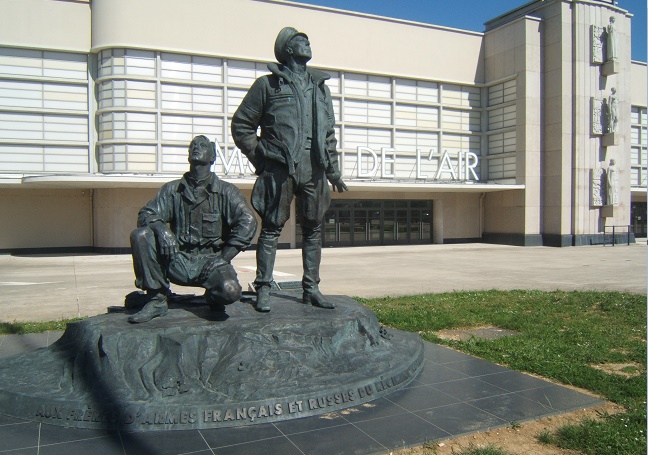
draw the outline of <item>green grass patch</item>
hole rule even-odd
[[[636,409],[624,413],[606,416],[601,420],[588,419],[578,424],[565,426],[559,429],[555,435],[555,445],[563,448],[579,450],[587,454],[641,454],[646,453],[646,412]]]
[[[554,434],[548,430],[543,430],[541,433],[536,436],[536,439],[542,444],[547,445],[552,444],[556,444],[556,438]]]
[[[577,449],[589,454],[627,454],[646,453],[646,295],[610,292],[483,291],[420,295],[394,298],[360,299],[374,310],[382,323],[395,328],[419,333],[426,340],[445,345],[514,369],[535,374],[566,384],[584,388],[622,405],[627,409],[625,413],[571,427],[562,434],[553,435],[558,446]],[[466,341],[442,340],[434,334],[439,330],[474,327],[494,326],[519,332],[519,336],[488,340],[473,338]],[[632,363],[639,374],[633,377],[600,371],[589,365]]]
[[[58,321],[36,322],[14,322],[12,323],[0,322],[0,335],[10,335],[34,333],[40,333],[48,331],[63,331],[68,323],[86,319],[84,318],[76,318],[72,319],[67,319]]]
[[[640,372],[639,368],[638,368],[634,366],[625,366],[627,367],[623,367],[620,371],[632,375],[638,374]]]

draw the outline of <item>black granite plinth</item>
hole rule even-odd
[[[347,296],[333,296],[329,299],[338,307],[333,311],[301,304],[299,296],[288,293],[273,294],[271,314],[257,313],[250,304],[239,302],[227,307],[228,319],[219,321],[205,305],[172,305],[167,316],[137,326],[127,323],[128,313],[112,313],[69,324],[62,338],[50,347],[0,361],[0,408],[8,415],[63,426],[135,430],[155,430],[213,428],[266,423],[320,414],[355,406],[384,396],[405,386],[415,378],[422,366],[423,346],[419,335],[381,328],[373,312]]]

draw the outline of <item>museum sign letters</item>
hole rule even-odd
[[[431,148],[427,154],[421,149],[417,149],[416,157],[409,154],[399,154],[395,148],[387,147],[376,150],[368,146],[358,146],[355,153],[340,151],[341,161],[344,169],[343,174],[350,178],[417,180],[472,181],[479,181],[478,171],[479,157],[476,153],[463,151],[452,152],[446,151],[439,153]],[[215,171],[220,175],[226,176],[239,175],[253,175],[254,171],[248,160],[237,147],[224,152],[217,141],[215,142],[217,157],[215,165],[220,167]]]

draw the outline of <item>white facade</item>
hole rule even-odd
[[[194,136],[202,133],[218,143],[219,151],[214,170],[249,194],[255,177],[246,160],[235,147],[229,133],[231,117],[254,79],[266,73],[276,33],[287,24],[309,33],[315,55],[311,65],[330,73],[342,172],[351,192],[336,196],[330,218],[328,244],[448,242],[484,240],[524,245],[576,245],[602,242],[607,227],[631,225],[631,203],[646,205],[646,64],[630,61],[630,14],[607,1],[557,0],[531,2],[488,23],[486,33],[477,33],[286,2],[266,0],[162,1],[95,0],[91,1],[6,0],[6,13],[0,19],[0,208],[7,215],[0,220],[0,251],[51,248],[121,251],[128,248],[128,235],[135,223],[137,211],[163,183],[187,171],[187,145]],[[615,16],[620,45],[614,73],[605,75],[603,65],[592,62],[593,27],[605,27],[610,16]],[[620,129],[615,137],[592,134],[592,100],[608,99],[613,86],[618,96]],[[606,169],[613,158],[619,173],[619,204],[599,206],[592,204],[592,170]],[[295,246],[300,237],[294,218],[280,239],[285,246]]]

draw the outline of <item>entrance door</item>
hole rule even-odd
[[[354,227],[352,223],[352,211],[347,206],[343,207],[332,207],[326,212],[323,223],[323,245],[332,246],[332,245],[343,246],[348,246],[352,245],[352,239],[355,232],[351,231]],[[301,244],[300,227],[298,226],[297,244]],[[299,225],[299,217],[298,222]]]
[[[335,246],[349,246],[401,244],[432,243],[432,201],[382,200],[342,200],[332,201],[331,208],[327,211],[323,224],[323,245],[328,247]],[[297,244],[301,243],[299,234]]]
[[[369,244],[369,218],[367,209],[358,208],[354,208],[353,213],[353,220],[352,224],[353,228],[353,234],[352,245],[365,245]]]
[[[633,202],[631,205],[631,219],[633,231],[635,233],[635,237],[640,238],[645,238],[647,235],[647,202]]]
[[[428,207],[428,201],[411,201],[409,215],[410,213],[410,239],[412,243],[423,242],[431,238],[432,231],[431,226],[431,207]]]

